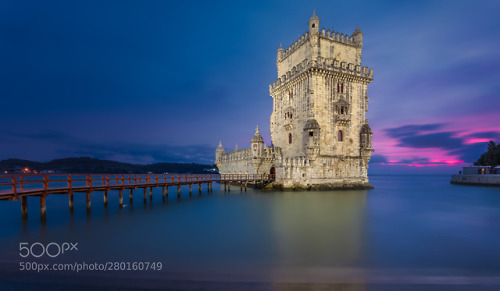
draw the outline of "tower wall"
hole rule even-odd
[[[365,117],[368,101],[367,86],[373,79],[373,70],[361,66],[362,40],[355,41],[354,37],[323,30],[307,32],[289,47],[278,54],[277,64],[278,80],[270,85],[270,94],[273,98],[273,112],[270,119],[271,135],[274,145],[282,149],[282,162],[279,166],[277,181],[287,187],[297,186],[302,187],[368,187],[367,165],[371,155],[371,130],[369,134],[370,146],[361,146],[361,132],[363,127],[368,126]],[[319,125],[319,129],[303,128],[309,122]],[[315,14],[308,24],[311,30],[311,23],[320,23]],[[363,36],[358,27],[354,33]],[[314,139],[314,134],[319,134],[319,140]],[[290,144],[290,133],[293,137]]]

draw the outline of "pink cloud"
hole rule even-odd
[[[491,140],[487,138],[471,138],[466,140],[465,139],[465,144],[480,143],[488,142]]]

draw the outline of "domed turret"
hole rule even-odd
[[[264,151],[264,141],[259,131],[259,127],[257,125],[255,135],[252,137],[251,142],[252,155],[254,158],[258,157],[262,155]]]
[[[251,142],[252,143],[264,143],[264,141],[259,131],[259,127],[257,125],[256,130],[256,132],[254,136],[252,137]]]
[[[366,149],[371,150],[372,146],[372,131],[368,123],[366,123],[361,127],[360,136],[360,145],[362,149]]]
[[[220,140],[219,145],[216,150],[216,163],[221,161],[222,160],[222,156],[226,153],[224,148],[221,143],[221,142]]]
[[[356,25],[356,28],[352,35],[354,39],[355,44],[362,46],[363,42],[363,32],[360,30],[358,25]]]
[[[316,15],[314,10],[313,15],[310,19],[308,23],[309,25],[309,32],[312,34],[318,34],[319,32],[319,28],[320,20]]]
[[[320,127],[318,123],[315,118],[311,118],[307,120],[307,121],[303,129],[304,131],[304,137],[303,139],[305,143],[304,146],[309,159],[314,160],[319,153],[319,145],[320,131]]]
[[[285,52],[282,46],[282,43],[280,43],[280,46],[278,50],[277,51],[277,62],[281,61],[281,60],[283,57]]]
[[[320,127],[318,123],[315,119],[308,119],[304,127],[304,130],[315,129],[319,129]]]

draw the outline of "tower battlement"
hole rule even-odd
[[[356,65],[351,63],[341,62],[339,60],[331,59],[325,59],[320,57],[314,62],[309,60],[305,60],[292,68],[292,69],[284,74],[274,82],[268,86],[271,93],[275,90],[287,84],[291,81],[296,79],[300,75],[308,71],[323,70],[327,72],[340,74],[344,74],[346,77],[366,79],[367,83],[373,80],[374,69],[364,66]]]
[[[336,32],[333,30],[322,28],[319,34],[320,37],[340,44],[343,44],[355,47],[362,47],[362,43],[356,42],[354,36],[342,33]],[[284,48],[282,54],[278,55],[277,62],[281,62],[285,60],[289,56],[295,52],[300,46],[308,41],[310,36],[310,32],[306,32],[300,36],[297,40],[285,49]]]

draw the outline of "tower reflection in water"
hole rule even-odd
[[[366,241],[365,232],[365,212],[367,191],[334,191],[330,192],[286,192],[275,195],[283,195],[285,199],[275,199],[272,208],[272,228],[275,235],[276,249],[279,255],[278,267],[273,270],[275,282],[303,283],[312,282],[323,282],[329,284],[341,284],[340,290],[365,290],[363,271],[359,268],[366,261],[365,246]],[[313,200],[310,196],[315,196]]]

